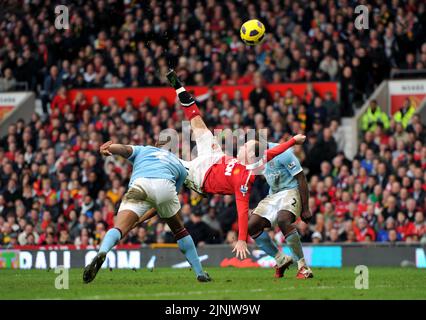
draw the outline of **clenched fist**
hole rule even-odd
[[[109,141],[100,146],[100,153],[104,156],[110,156],[113,154],[109,151],[109,147],[114,143],[111,141]]]
[[[304,143],[306,139],[306,136],[302,134],[298,134],[294,136],[295,141],[296,139],[296,144],[300,145]]]

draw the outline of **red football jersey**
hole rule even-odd
[[[212,194],[235,195],[238,215],[239,235],[237,239],[247,241],[248,231],[248,218],[249,202],[251,187],[255,179],[255,175],[243,165],[235,158],[227,156],[224,157],[210,168],[204,177],[203,188],[204,192]]]

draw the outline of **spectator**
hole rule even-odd
[[[394,122],[402,124],[403,128],[407,128],[408,125],[416,110],[411,101],[408,97],[404,101],[403,105],[393,116]]]
[[[415,215],[414,223],[414,227],[415,233],[418,237],[420,239],[424,239],[426,236],[426,223],[424,215],[425,214],[421,211],[417,211]]]
[[[3,77],[0,77],[0,91],[11,91],[15,90],[15,85],[16,87],[17,82],[13,75],[12,71],[10,68],[6,68],[4,71],[4,73]]]
[[[395,229],[390,229],[392,230],[389,230],[388,234],[388,238],[390,243],[394,243],[401,240],[401,237],[400,236]]]
[[[312,234],[312,242],[313,244],[317,244],[322,242],[322,236],[320,232],[317,231]]]
[[[217,242],[218,236],[217,232],[213,230],[204,222],[202,220],[201,216],[197,213],[192,213],[190,217],[190,221],[188,221],[185,225],[186,228],[191,235],[194,240],[194,243],[198,246],[210,243],[214,243]]]
[[[422,180],[418,178],[415,178],[413,184],[413,192],[412,194],[414,199],[419,206],[421,206],[424,204],[426,196],[426,191],[424,185],[424,181],[422,186]],[[425,147],[422,148],[425,149]]]
[[[220,223],[217,219],[216,216],[216,212],[215,208],[209,208],[208,211],[208,213],[203,215],[202,217],[202,221],[206,223],[210,228],[219,234],[220,238],[222,238],[222,232]]]
[[[58,109],[61,114],[64,114],[65,110],[65,106],[69,105],[70,103],[67,96],[66,89],[64,86],[61,86],[58,90],[51,103],[51,110],[52,112],[57,109]]]
[[[341,109],[341,115],[344,117],[350,117],[354,115],[353,105],[355,101],[355,86],[354,79],[352,74],[352,70],[349,66],[345,66],[343,70],[340,77],[340,88],[341,104],[342,108]]]
[[[17,200],[21,197],[21,193],[19,189],[18,188],[17,183],[14,179],[10,179],[7,184],[7,188],[4,190],[3,197],[5,202],[10,206]]]
[[[25,244],[29,246],[33,246],[37,245],[38,242],[35,237],[33,233],[27,235],[25,240]]]
[[[227,232],[231,230],[233,224],[237,218],[236,211],[235,201],[233,200],[232,196],[226,194],[223,198],[223,202],[219,204],[219,206],[217,210],[217,218],[219,222],[224,233],[229,233]]]
[[[385,203],[385,207],[382,213],[385,218],[390,217],[397,218],[398,206],[396,198],[394,196],[390,196],[387,198],[387,202]],[[382,202],[382,200],[378,200],[381,201],[378,203]]]
[[[31,234],[30,242],[34,242],[32,243],[34,244],[38,243],[39,239],[39,235],[34,231],[33,226],[32,224],[26,224],[24,231],[19,234],[18,239],[18,243],[21,245],[25,245],[30,244],[29,241],[29,237]]]
[[[313,122],[317,121],[318,122],[322,124],[324,126],[326,123],[328,117],[326,108],[323,105],[322,99],[319,97],[315,97],[313,101],[313,105],[309,108],[308,109],[308,120],[309,118],[308,127],[309,129],[312,128]]]
[[[51,66],[50,70],[49,75],[45,80],[44,82],[43,93],[41,97],[42,99],[42,105],[44,114],[47,115],[48,113],[48,103],[50,103],[56,94],[59,88],[61,87],[62,83],[62,79],[59,75],[59,71],[57,66]]]
[[[340,118],[340,108],[337,102],[334,100],[332,92],[328,91],[329,92],[326,92],[324,100],[323,105],[326,110],[327,117],[328,121],[341,119]]]
[[[11,235],[13,231],[9,223],[5,222],[4,221],[0,235],[0,243],[5,246],[10,244],[11,239]]]
[[[390,241],[389,238],[389,232],[390,230],[394,230],[396,226],[395,221],[396,220],[392,217],[388,217],[385,222],[385,224],[384,228],[380,229],[378,232],[377,237],[377,241],[380,242],[386,242]]]
[[[328,239],[329,242],[335,243],[340,241],[339,236],[338,230],[336,228],[332,228],[334,229],[331,229]]]
[[[380,106],[377,105],[377,101],[376,100],[372,100],[366,112],[362,117],[362,130],[365,131],[375,131],[378,124],[381,124],[386,131],[389,127],[389,121],[388,117],[385,112],[381,110]]]
[[[256,112],[260,112],[260,102],[264,99],[267,103],[270,102],[270,96],[269,91],[266,90],[263,84],[263,80],[259,74],[256,74],[254,78],[254,89],[250,92],[249,99],[251,103],[255,108]]]
[[[137,231],[137,233],[130,238],[129,241],[130,243],[137,244],[149,244],[155,242],[144,227],[140,227],[136,229]]]
[[[355,235],[358,242],[364,242],[366,238],[366,236],[370,236],[370,240],[375,241],[376,236],[374,231],[369,225],[368,227],[367,221],[363,218],[359,218],[357,224],[354,228]]]
[[[60,231],[59,236],[58,242],[59,244],[64,245],[72,244],[68,231],[69,230],[64,229]]]
[[[330,129],[328,128],[323,130],[322,136],[318,140],[313,146],[309,153],[307,158],[308,162],[308,166],[312,174],[317,174],[320,170],[320,164],[324,161],[330,161],[336,156],[337,152],[337,146]]]
[[[412,222],[411,223],[403,212],[398,212],[397,217],[397,225],[396,230],[401,236],[403,241],[404,240],[405,241],[407,236],[411,236],[415,234],[415,226]]]
[[[87,228],[83,228],[82,230],[81,228],[80,235],[75,239],[74,244],[77,246],[85,246],[92,245],[94,241],[92,237],[91,238]]]
[[[338,64],[336,60],[329,54],[328,53],[320,63],[319,68],[319,69],[328,74],[329,78],[331,81],[335,80],[336,77],[339,69],[338,68]]]
[[[345,148],[346,143],[345,139],[345,135],[344,128],[339,124],[338,120],[331,120],[329,128],[330,128],[333,137],[336,142],[338,152],[343,152]]]

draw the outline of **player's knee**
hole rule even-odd
[[[284,211],[279,211],[277,215],[277,222],[281,230],[284,234],[288,232],[291,227],[291,226],[295,219],[294,215],[291,212],[283,210]]]
[[[257,227],[254,223],[250,223],[250,221],[249,220],[248,228],[248,232],[251,238],[252,237],[254,239],[261,233],[258,226]]]
[[[265,219],[260,219],[258,216],[253,214],[253,215],[250,216],[248,223],[248,232],[251,238],[252,237],[254,239],[258,237],[266,227],[268,227],[264,220]]]
[[[121,210],[119,211],[115,222],[114,227],[120,230],[123,236],[132,228],[133,228],[134,224],[138,221],[139,217],[135,211],[131,209],[127,209]]]

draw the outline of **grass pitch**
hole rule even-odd
[[[153,272],[143,269],[135,271],[129,270],[116,270],[101,269],[94,281],[89,284],[84,284],[82,280],[82,269],[69,269],[69,290],[59,290],[55,288],[55,279],[58,275],[52,270],[0,270],[0,299],[162,299],[183,299],[206,300],[239,299],[351,299],[426,299],[426,275],[425,270],[410,268],[369,268],[369,290],[355,290],[355,281],[356,275],[353,268],[346,267],[341,269],[313,268],[315,278],[306,280],[299,280],[295,278],[295,267],[287,271],[285,277],[281,279],[273,278],[273,269],[254,268],[247,269],[225,268],[206,268],[213,279],[211,283],[198,283],[191,270],[185,269],[157,268]]]

